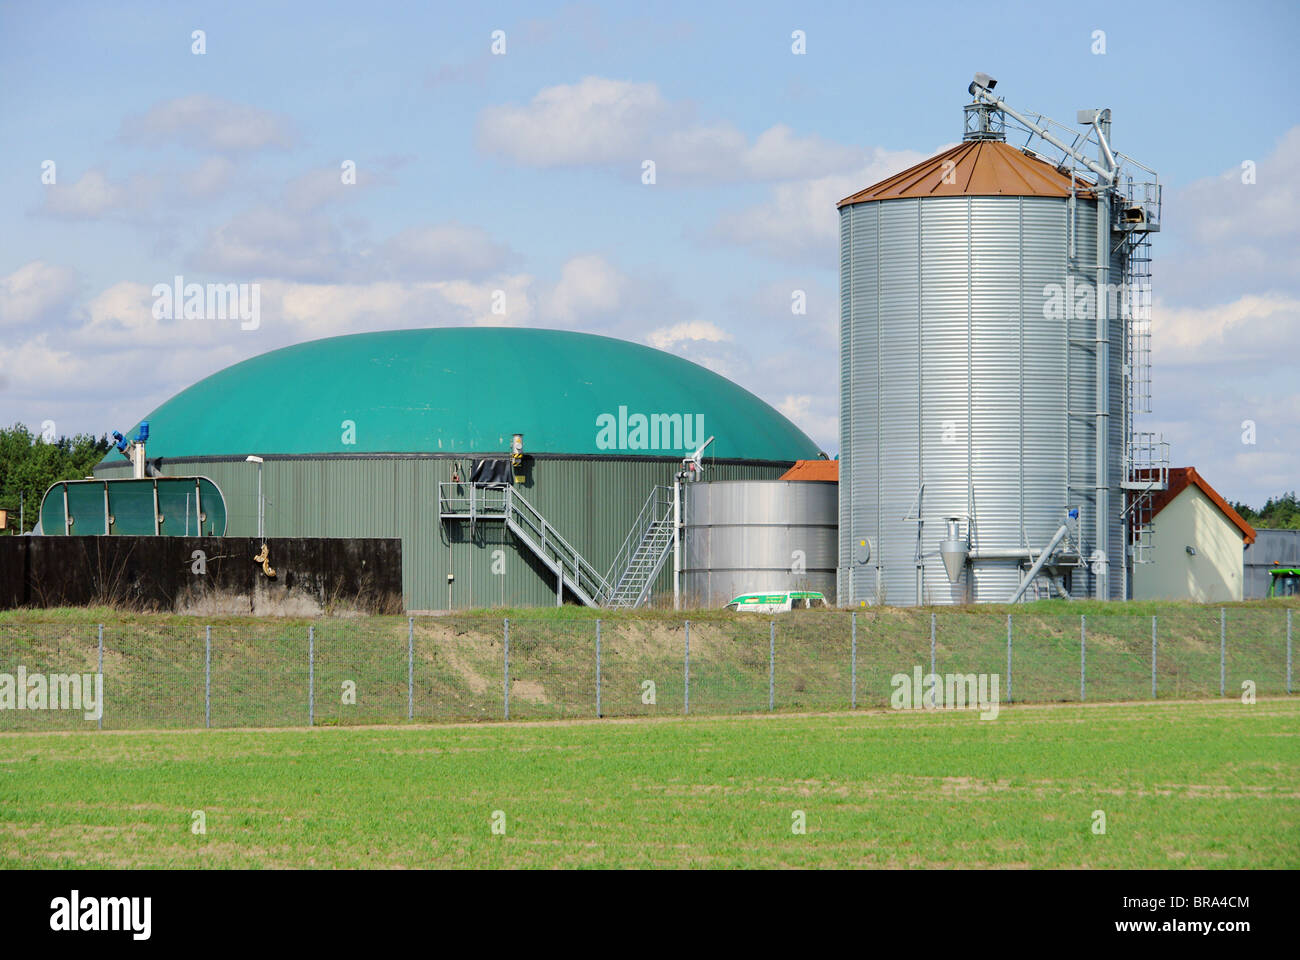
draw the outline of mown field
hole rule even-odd
[[[92,672],[98,669],[98,629],[104,625],[105,729],[295,726],[315,724],[370,724],[415,721],[494,720],[505,716],[506,677],[504,619],[510,618],[509,685],[510,719],[569,719],[596,716],[596,631],[601,630],[601,713],[605,716],[671,716],[686,708],[686,620],[690,621],[690,713],[719,714],[761,711],[828,711],[887,705],[892,675],[931,666],[931,610],[874,609],[856,615],[856,665],[853,659],[854,619],[840,611],[785,614],[773,619],[705,610],[681,614],[650,611],[617,614],[567,607],[560,610],[495,611],[451,616],[296,619],[232,617],[214,619],[105,610],[0,612],[0,672]],[[1156,699],[1218,698],[1222,679],[1226,696],[1237,697],[1246,681],[1262,696],[1287,693],[1287,614],[1297,606],[1275,601],[1220,606],[1040,602],[1008,608],[945,609],[934,613],[936,672],[997,674],[1014,702],[1066,703],[1086,697],[1089,701],[1152,699],[1152,616],[1157,617]],[[0,730],[86,729],[88,723],[70,712],[0,711]],[[1007,677],[1007,615],[1012,617],[1012,665]],[[1220,648],[1221,610],[1227,643]]]
[[[862,711],[856,713],[445,726],[0,735],[0,867],[949,867],[1300,867],[1300,701],[1270,698],[1248,706],[1236,700],[1128,705],[1014,706],[987,722],[970,713]],[[194,811],[204,812],[207,833],[193,833]],[[806,817],[806,834],[791,832],[797,810]],[[1094,833],[1097,810],[1105,814],[1105,834]]]

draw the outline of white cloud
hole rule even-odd
[[[1195,307],[1175,307],[1158,298],[1152,304],[1152,337],[1155,360],[1161,364],[1209,366],[1244,360],[1253,363],[1269,364],[1282,351],[1300,342],[1300,298],[1276,294],[1249,294],[1225,304]]]
[[[24,265],[0,280],[0,328],[32,324],[54,314],[69,304],[76,292],[77,273],[69,268],[52,265],[41,260],[35,260]]]
[[[373,330],[459,325],[526,325],[535,317],[531,291],[533,277],[518,274],[482,282],[454,281],[406,283],[393,281],[347,284],[322,284],[269,282],[263,286],[263,326],[278,337],[287,337],[289,342]],[[492,311],[500,290],[505,311],[502,315]]]
[[[545,87],[526,105],[500,105],[486,108],[480,116],[478,128],[479,147],[524,165],[539,167],[586,166],[621,167],[639,174],[641,161],[654,160],[659,183],[695,180],[730,182],[775,180],[822,175],[851,169],[863,163],[863,152],[813,136],[799,137],[786,125],[776,125],[760,133],[753,141],[731,124],[696,122],[690,104],[666,100],[656,85],[588,76],[576,84]]]
[[[788,394],[779,402],[773,405],[784,415],[797,425],[817,443],[822,450],[836,450],[839,440],[838,432],[839,428],[838,409],[833,403],[828,407],[826,395]]]
[[[169,361],[174,350],[198,349],[219,342],[223,334],[239,330],[239,320],[184,319],[180,310],[173,309],[171,318],[154,316],[155,297],[153,292],[155,284],[121,281],[103,290],[88,302],[82,315],[83,323],[68,338],[96,355],[106,350],[143,347],[154,350],[167,349]],[[158,283],[173,287],[174,277],[160,278]]]
[[[128,207],[132,201],[131,191],[125,184],[112,182],[102,170],[88,170],[80,179],[68,184],[55,184],[45,187],[43,211],[52,216],[67,219],[96,219]]]
[[[732,335],[715,324],[707,321],[697,321],[676,324],[651,331],[645,339],[648,344],[660,350],[670,350],[681,344],[702,342],[707,343],[720,343],[733,341]]]
[[[290,148],[294,142],[293,127],[286,117],[252,106],[205,95],[197,94],[157,102],[142,115],[129,116],[123,122],[120,135],[123,140],[145,146],[155,146],[161,142],[176,142],[193,148],[223,152],[245,152],[271,148]]]
[[[88,372],[89,363],[78,351],[51,346],[49,334],[41,333],[14,346],[6,362],[6,370],[11,390],[29,390],[38,391],[50,398],[60,386],[77,384]],[[39,423],[43,416],[33,421]]]
[[[1243,183],[1244,170],[1239,166],[1216,176],[1195,181],[1179,192],[1175,202],[1178,211],[1186,216],[1189,230],[1202,243],[1218,243],[1230,238],[1253,239],[1297,236],[1297,216],[1300,208],[1300,125],[1287,131],[1270,154],[1254,163],[1254,183]]]
[[[1192,304],[1238,296],[1271,292],[1300,292],[1300,125],[1287,131],[1269,154],[1257,160],[1254,183],[1242,183],[1243,170],[1236,166],[1217,176],[1197,180],[1180,191],[1166,191],[1162,225],[1165,232],[1154,237],[1154,287],[1171,301]]]
[[[295,279],[322,279],[339,275],[347,267],[339,231],[329,221],[317,216],[298,216],[278,209],[262,206],[245,211],[209,233],[193,260],[201,268],[244,278],[276,276]]]
[[[186,193],[192,197],[201,199],[221,195],[231,184],[235,171],[235,163],[225,156],[213,156],[205,159],[194,169],[183,174],[181,178]]]
[[[711,238],[719,242],[749,248],[770,258],[784,261],[829,266],[837,262],[839,219],[835,204],[845,197],[921,161],[926,155],[912,151],[888,151],[878,148],[871,153],[869,161],[850,173],[820,176],[772,185],[767,199],[756,205],[721,215],[712,227]]]
[[[234,180],[235,164],[224,156],[205,157],[197,166],[188,169],[139,172],[118,180],[112,179],[101,169],[90,169],[77,180],[45,186],[39,212],[56,219],[82,221],[113,220],[141,223],[175,208],[213,199],[226,192]]]
[[[558,282],[542,297],[541,310],[545,322],[568,326],[587,320],[606,321],[624,305],[627,288],[627,278],[598,254],[574,257],[563,265]]]
[[[339,166],[314,169],[303,173],[286,184],[283,192],[285,205],[289,210],[299,213],[313,212],[329,204],[355,198],[359,193],[386,179],[384,172],[374,173],[368,164],[358,164],[353,172],[355,182],[343,183],[343,167]]]
[[[416,280],[437,280],[480,276],[502,268],[511,256],[508,247],[495,242],[483,228],[451,223],[405,229],[384,243],[382,249],[383,267],[395,277]]]
[[[646,149],[656,129],[672,120],[670,107],[653,83],[633,83],[589,76],[576,84],[542,88],[527,106],[507,105],[488,107],[481,114],[478,127],[480,145],[488,151],[502,154],[521,164],[540,167],[596,165],[620,162]]]

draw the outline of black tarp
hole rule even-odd
[[[511,462],[506,459],[485,459],[476,462],[470,479],[473,484],[492,487],[502,487],[510,485],[513,481],[513,474]]]

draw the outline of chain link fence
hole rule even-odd
[[[1292,610],[1186,608],[1151,617],[1128,614],[1090,614],[896,611],[884,608],[859,614],[808,612],[774,619],[674,621],[654,617],[601,619],[448,617],[341,619],[289,627],[272,621],[205,627],[151,624],[0,623],[0,731],[336,725],[831,710],[889,707],[901,676],[977,675],[996,679],[1001,703],[1174,699],[1292,694]]]

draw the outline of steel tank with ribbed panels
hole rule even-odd
[[[684,543],[682,569],[683,599],[688,606],[719,607],[742,593],[764,591],[812,590],[823,592],[829,601],[834,601],[836,578],[838,484],[829,482],[765,480],[735,480],[691,483],[684,485]]]
[[[1059,585],[1076,597],[1095,595],[1097,549],[1112,559],[1108,594],[1120,598],[1123,530],[1119,514],[1123,440],[1123,327],[1114,308],[1110,315],[1107,486],[1111,491],[1106,543],[1096,542],[1097,326],[1090,291],[1096,290],[1097,201],[1065,190],[1064,195],[912,196],[841,203],[841,469],[839,584],[841,605],[1001,602],[1010,599],[1030,562],[1047,547],[1071,507],[1081,512],[1061,555],[1078,557],[1056,569]],[[948,536],[950,517],[969,546],[969,559],[951,581],[938,546]]]

